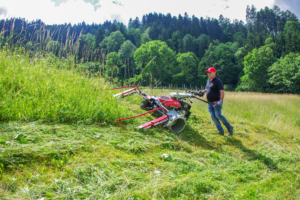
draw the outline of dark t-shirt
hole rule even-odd
[[[211,82],[210,79],[207,80],[206,91],[207,100],[211,102],[218,101],[220,100],[220,90],[223,90],[223,84],[221,80],[217,77],[215,77]]]

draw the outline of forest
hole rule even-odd
[[[180,86],[184,85],[188,86],[192,85],[200,88],[205,86],[207,79],[205,71],[208,67],[213,66],[217,69],[217,74],[224,83],[225,90],[266,92],[271,93],[300,93],[300,27],[298,17],[289,11],[283,11],[277,6],[258,10],[253,6],[248,6],[245,13],[247,22],[236,20],[232,21],[221,14],[218,19],[208,17],[204,18],[191,17],[186,13],[177,17],[170,14],[150,13],[143,16],[141,20],[137,17],[129,20],[128,25],[115,21],[107,21],[102,24],[88,24],[84,22],[77,24],[48,25],[39,20],[30,22],[20,18],[13,18],[0,21],[0,48],[16,49],[31,57],[49,54],[56,56],[61,59],[73,59],[75,63],[83,63],[78,66],[88,73],[97,74],[109,81],[123,85],[131,84],[164,86],[175,85]]]

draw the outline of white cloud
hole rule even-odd
[[[255,5],[258,9],[263,8],[266,6],[272,7],[274,3],[274,0],[200,0],[187,0],[183,1],[165,0],[120,0],[115,2],[121,3],[123,6],[113,3],[113,0],[101,0],[100,3],[101,7],[95,11],[94,6],[81,0],[70,0],[57,6],[50,0],[1,0],[0,8],[6,7],[7,11],[7,17],[21,17],[29,20],[42,19],[45,23],[50,24],[72,23],[73,24],[84,21],[89,24],[93,22],[98,23],[102,23],[106,20],[112,21],[115,19],[124,23],[127,24],[130,18],[140,17],[140,21],[143,15],[152,12],[162,13],[165,14],[170,13],[174,16],[183,15],[186,11],[190,17],[194,15],[199,18],[203,16],[218,18],[220,14],[231,19],[237,19],[245,21],[246,11],[247,5]],[[0,19],[4,19],[4,14],[0,15]]]

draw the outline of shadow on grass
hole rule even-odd
[[[249,160],[256,160],[260,161],[266,165],[269,169],[278,171],[279,170],[276,163],[270,158],[256,151],[252,150],[249,149],[245,147],[241,141],[232,137],[228,137],[227,140],[227,145],[231,145],[236,147],[243,151],[247,156]]]
[[[211,150],[215,150],[219,148],[215,147],[212,145],[202,136],[200,135],[198,130],[196,130],[189,125],[187,125],[184,131],[180,133],[177,133],[176,136],[182,140],[187,142],[188,143],[193,146],[200,147],[204,149]]]

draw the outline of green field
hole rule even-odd
[[[192,105],[192,114],[184,131],[178,134],[174,134],[161,127],[144,131],[134,128],[153,119],[150,115],[123,123],[129,130],[125,130],[116,125],[115,119],[136,115],[144,112],[138,107],[142,97],[132,96],[127,99],[112,99],[114,92],[97,89],[112,87],[97,75],[88,75],[68,60],[58,60],[52,57],[34,59],[2,51],[0,56],[0,199],[147,199],[299,199],[300,193],[300,109],[300,97],[295,95],[284,95],[249,93],[238,93],[226,92],[223,113],[236,129],[233,137],[215,135],[216,130],[209,116],[206,104],[195,101]],[[153,94],[168,94],[168,90],[154,90]]]

